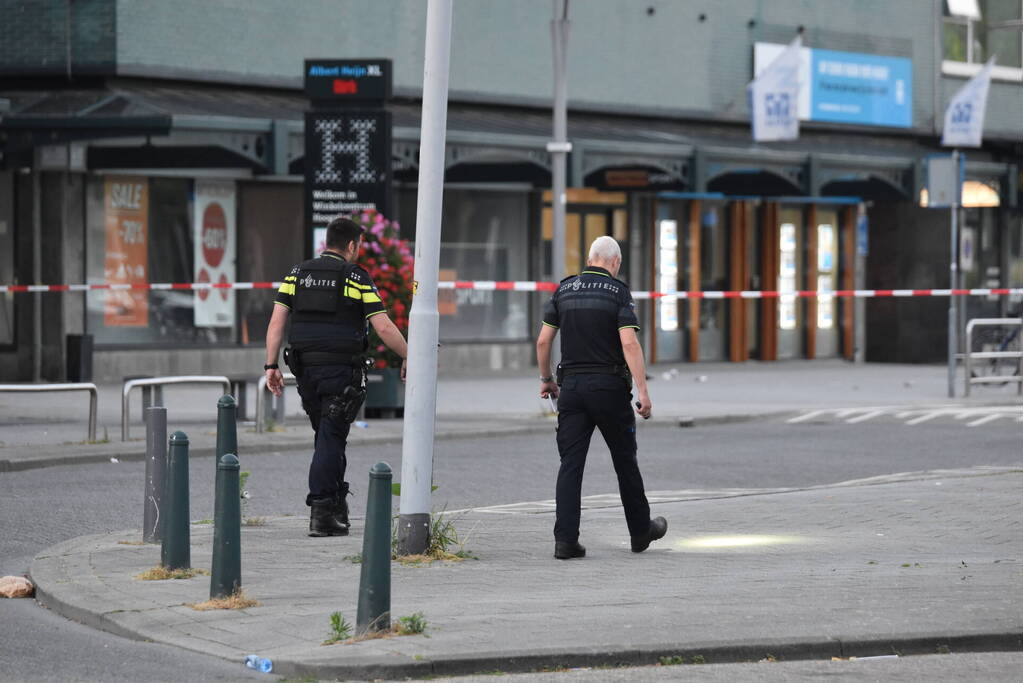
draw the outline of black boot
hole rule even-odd
[[[571,559],[584,557],[586,553],[586,548],[577,542],[572,543],[556,541],[555,546],[555,550],[554,555],[556,559]]]
[[[334,536],[346,536],[349,532],[348,526],[345,525],[337,518],[334,504],[315,504],[311,506],[311,512],[309,530],[309,536],[315,537]]]
[[[666,534],[667,528],[667,523],[664,517],[656,517],[651,520],[649,527],[646,533],[641,536],[635,536],[631,538],[631,548],[632,552],[637,553],[643,552],[649,547],[650,543],[661,538]]]
[[[335,517],[339,524],[343,525],[346,529],[350,529],[349,512],[349,507],[347,503],[346,496],[342,496],[335,505],[333,509]]]

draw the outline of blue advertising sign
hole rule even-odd
[[[798,108],[800,120],[821,121],[865,125],[900,127],[911,127],[913,119],[912,62],[909,58],[873,55],[803,47],[800,52]],[[754,76],[758,77],[787,46],[769,43],[756,43],[754,47]]]
[[[912,61],[907,58],[882,56],[817,49],[811,49],[811,120],[870,125],[908,127],[912,126]]]

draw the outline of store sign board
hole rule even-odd
[[[194,281],[198,283],[232,283],[236,281],[236,247],[235,184],[230,181],[195,180],[195,189],[193,225],[194,232]],[[199,327],[232,327],[235,322],[235,290],[226,289],[199,289],[194,291],[194,326]]]
[[[912,60],[907,58],[855,53],[804,47],[801,51],[800,68],[799,116],[801,120],[898,127],[912,127]],[[772,43],[756,43],[754,47],[754,73],[758,75],[788,46]]]
[[[107,177],[104,184],[105,234],[104,279],[108,284],[148,284],[148,180],[142,177]],[[149,291],[106,290],[104,298],[104,325],[111,327],[147,327],[149,322]]]
[[[310,241],[336,217],[372,210],[389,215],[391,192],[391,114],[383,110],[307,111],[305,119],[305,212]]]
[[[599,189],[609,191],[655,191],[684,190],[688,189],[685,183],[673,174],[655,168],[639,167],[620,167],[603,169],[593,177],[589,177]]]
[[[337,103],[353,101],[358,102],[382,102],[390,99],[392,94],[392,62],[388,59],[334,60],[325,59],[305,59],[304,86],[306,96],[315,101]]]

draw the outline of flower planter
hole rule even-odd
[[[400,370],[396,368],[370,369],[367,379],[367,392],[365,404],[365,415],[367,419],[388,417],[397,418],[403,417],[404,411],[404,386],[400,377]]]

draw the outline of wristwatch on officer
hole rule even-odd
[[[545,377],[544,376],[540,376],[540,381],[543,383],[548,383],[552,381],[553,381],[553,376],[549,376]]]
[[[265,364],[264,367],[264,371],[269,370],[275,370],[279,369],[279,364],[277,363],[273,363],[271,364]]]

